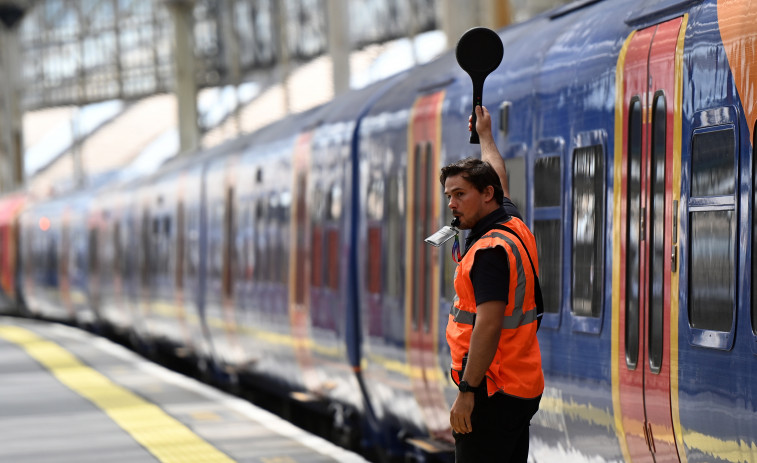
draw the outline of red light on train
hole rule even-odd
[[[47,231],[50,227],[50,220],[46,217],[41,217],[39,221],[39,226],[42,231]]]

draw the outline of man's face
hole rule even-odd
[[[455,175],[447,178],[444,187],[444,192],[449,201],[448,206],[451,210],[454,216],[459,218],[460,222],[459,229],[470,229],[482,218],[493,210],[492,205],[494,201],[493,196],[493,188],[489,186],[485,189],[483,193],[478,191],[473,184],[464,179],[462,175]]]

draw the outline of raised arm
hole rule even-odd
[[[489,163],[495,170],[499,176],[505,197],[510,197],[506,166],[504,160],[500,154],[494,140],[491,125],[491,116],[485,106],[475,106],[477,120],[476,123],[476,130],[479,136],[482,160]],[[469,118],[469,131],[471,122]]]

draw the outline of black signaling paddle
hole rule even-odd
[[[490,29],[482,27],[477,27],[469,30],[462,35],[456,46],[456,59],[461,68],[469,74],[473,85],[473,103],[471,133],[469,143],[474,144],[479,144],[479,138],[476,128],[476,120],[475,107],[482,104],[483,85],[487,76],[499,66],[503,57],[503,44],[497,33]]]

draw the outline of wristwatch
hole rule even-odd
[[[463,380],[462,379],[459,383],[458,388],[460,392],[477,392],[480,388],[480,386],[476,387],[471,386],[467,381]]]

